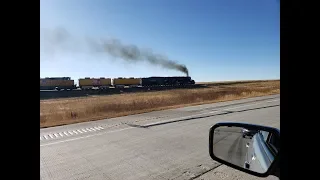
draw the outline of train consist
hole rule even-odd
[[[74,81],[69,77],[60,77],[40,78],[40,90],[73,90],[77,89],[81,90],[102,89],[114,88],[137,87],[143,87],[166,86],[179,86],[194,85],[195,81],[189,76],[177,76],[173,77],[158,77],[136,78],[112,78],[114,79],[101,77],[102,78],[82,78],[78,79],[78,86],[75,85]]]

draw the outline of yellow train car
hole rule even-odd
[[[103,78],[105,77],[97,78],[91,78],[87,77],[83,79],[79,79],[79,87],[82,89],[92,89],[94,88],[105,89],[113,85],[111,83],[111,78]]]
[[[76,86],[74,84],[74,80],[73,80],[69,77],[48,77],[46,78],[40,78],[40,90],[60,90],[62,89],[67,90],[71,90],[76,88]]]
[[[118,78],[114,78],[113,81],[113,86],[117,87],[126,86],[137,86],[141,85],[141,78],[134,78],[132,77],[128,78],[124,78],[120,77]]]

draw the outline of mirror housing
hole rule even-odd
[[[226,165],[233,168],[247,173],[255,176],[262,177],[266,177],[270,175],[276,176],[280,178],[279,161],[280,163],[280,130],[276,128],[269,127],[252,124],[240,123],[226,122],[218,123],[210,128],[209,137],[209,153],[212,159],[218,162]],[[264,171],[260,171],[255,168],[254,172],[250,166],[250,163],[258,159],[258,161],[265,158],[258,158],[263,156],[261,152],[258,150],[262,149],[264,154],[266,153],[265,157],[271,156],[270,161],[266,163],[259,163]],[[265,141],[262,141],[260,134],[264,133],[267,132],[268,140],[270,140],[269,134],[271,134],[270,136],[276,139],[277,144],[277,148],[273,148],[269,145],[265,146]],[[231,147],[234,148],[241,148],[241,150],[232,150]],[[267,146],[270,148],[270,151],[265,151]],[[237,158],[231,158],[235,156],[240,156]],[[226,148],[230,148],[227,151]],[[225,153],[229,153],[226,156]],[[258,134],[258,132],[262,132]],[[273,155],[269,155],[269,153]]]

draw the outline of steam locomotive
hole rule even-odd
[[[116,88],[135,87],[144,87],[167,86],[179,86],[194,85],[195,81],[189,76],[181,76],[165,77],[153,76],[155,77],[135,78],[131,77],[129,78],[124,78],[120,77],[111,79],[112,78],[106,78],[102,77],[98,78],[91,78],[87,77],[78,79],[78,87],[70,77],[54,77],[40,78],[40,90],[73,90],[77,89],[81,90],[100,89]]]

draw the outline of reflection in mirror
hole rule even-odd
[[[240,127],[233,127],[221,126],[214,129],[213,142],[213,153],[216,157],[240,167],[256,172],[260,173],[264,173],[268,170],[279,150],[280,146],[280,141],[279,137],[269,132],[258,130],[260,129],[247,129]]]

